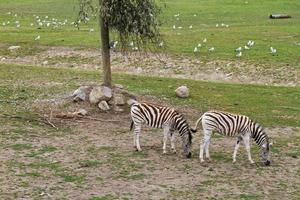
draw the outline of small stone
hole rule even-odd
[[[104,96],[110,99],[112,96],[112,89],[108,87],[104,86],[102,87],[102,91],[104,95]]]
[[[122,94],[116,93],[114,95],[114,104],[117,105],[124,105],[125,103],[124,96]]]
[[[105,101],[101,101],[98,105],[98,106],[101,110],[106,111],[110,110],[110,108],[107,102]]]
[[[188,90],[187,86],[182,86],[178,87],[175,91],[175,92],[178,97],[185,98],[189,96],[189,88]]]
[[[48,65],[48,61],[45,61],[41,64],[45,65]]]
[[[116,112],[123,112],[125,110],[119,107],[120,106],[115,106],[114,109]]]
[[[88,112],[84,109],[79,109],[78,114],[83,116],[87,115]]]
[[[8,50],[13,51],[17,50],[21,48],[20,46],[10,46],[8,49]]]
[[[113,85],[117,88],[122,89],[124,88],[123,85],[119,84],[117,84]]]

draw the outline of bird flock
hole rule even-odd
[[[55,29],[60,28],[67,26],[72,26],[77,28],[81,21],[82,20],[74,21],[70,21],[67,19],[62,19],[52,18],[48,16],[41,16],[33,14],[33,21],[26,25],[30,27],[37,27],[38,29],[45,28],[51,28]],[[205,51],[210,52],[208,53],[212,53],[217,49],[211,45],[207,45],[207,38],[203,38],[201,42],[196,44],[193,48],[193,53],[197,53]],[[255,43],[253,40],[249,40],[246,44],[240,46],[235,49],[237,59],[238,58],[242,57],[245,52],[250,50],[254,47]],[[2,22],[2,26],[14,26],[17,28],[21,28],[21,23],[18,19],[18,13],[7,12],[7,16],[8,15],[12,16],[13,20],[14,21],[10,21],[10,20]],[[172,27],[173,32],[177,34],[177,35],[181,35],[181,32],[177,31],[178,30],[184,29],[184,27],[179,25],[174,24]],[[133,51],[137,51],[139,49],[132,40],[128,45]],[[214,26],[217,28],[229,28],[229,25],[224,23],[218,23]],[[273,55],[277,55],[277,49],[271,46],[269,54]],[[173,15],[177,22],[180,20],[180,13],[178,13]],[[109,46],[114,49],[117,47],[118,41],[113,41],[112,45]],[[36,35],[34,38],[34,41],[38,41],[42,39],[40,35]],[[163,48],[165,45],[163,41],[158,43],[158,48]],[[192,24],[187,27],[189,30],[194,28]],[[89,28],[88,32],[94,32],[94,28]],[[90,19],[86,17],[84,20],[88,22]],[[193,18],[197,16],[197,14],[193,14]],[[22,26],[26,26],[24,23]]]

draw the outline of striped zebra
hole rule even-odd
[[[191,158],[192,133],[190,128],[186,120],[182,114],[178,113],[175,109],[146,103],[142,103],[134,102],[131,107],[131,116],[132,120],[130,129],[131,131],[134,125],[134,145],[138,151],[142,151],[139,140],[141,129],[142,124],[146,124],[154,128],[163,128],[164,137],[163,138],[163,153],[166,154],[166,144],[168,136],[171,136],[171,147],[173,152],[176,152],[174,142],[175,138],[175,134],[174,133],[177,129],[182,139],[183,145],[183,149],[184,153],[187,158]]]
[[[250,148],[250,139],[253,138],[261,150],[261,154],[262,160],[265,165],[270,165],[269,155],[269,151],[270,145],[268,137],[264,131],[261,125],[253,121],[249,117],[242,115],[237,115],[225,112],[212,110],[205,113],[197,120],[194,130],[195,132],[201,120],[204,133],[204,137],[200,146],[200,152],[199,157],[201,162],[204,162],[203,155],[205,149],[206,158],[210,160],[209,149],[209,145],[211,137],[213,132],[217,132],[226,136],[236,136],[237,140],[235,146],[233,156],[233,162],[236,162],[236,155],[241,141],[243,141],[247,152],[249,161],[254,164],[254,162],[251,157]]]

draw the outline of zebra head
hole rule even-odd
[[[262,161],[266,166],[270,165],[270,160],[269,156],[270,158],[269,152],[271,144],[270,144],[268,140],[267,140],[262,144],[261,149],[261,155]]]
[[[183,150],[186,157],[187,158],[191,158],[192,154],[191,152],[192,146],[192,133],[190,130],[184,135],[183,142]]]

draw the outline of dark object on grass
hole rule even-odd
[[[291,16],[286,14],[272,14],[268,17],[271,19],[280,19],[291,18]]]

